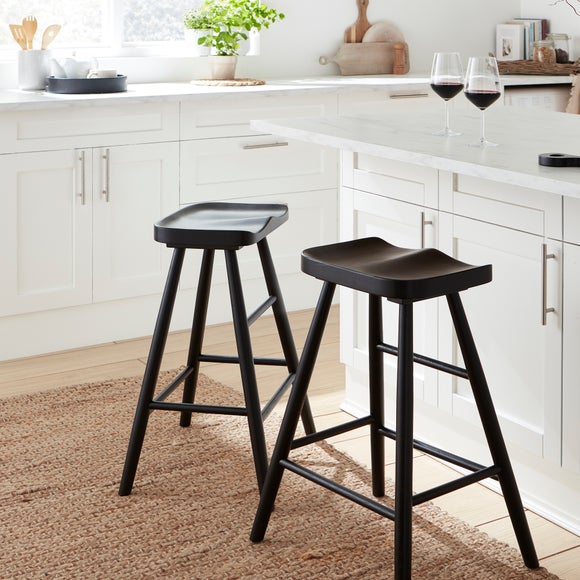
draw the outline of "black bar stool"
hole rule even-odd
[[[412,507],[488,477],[498,478],[526,567],[537,568],[539,564],[506,448],[481,364],[458,292],[492,281],[492,265],[470,266],[433,249],[412,250],[396,247],[378,238],[366,238],[305,250],[302,255],[302,271],[324,282],[305,345],[258,507],[251,535],[251,541],[260,542],[264,537],[284,471],[289,470],[394,521],[395,535],[394,553],[395,579],[411,579],[412,537]],[[301,405],[306,396],[336,285],[341,285],[369,294],[369,369],[370,415],[294,440]],[[487,467],[413,439],[413,362],[469,379],[494,465]],[[396,440],[395,510],[345,487],[290,459],[291,450],[365,425],[370,425],[372,492],[375,497],[384,496],[384,436]],[[466,369],[413,353],[413,302],[446,295]],[[413,495],[412,488],[413,447],[466,469],[472,473],[453,481]],[[396,418],[396,430],[386,428],[383,416],[383,352],[398,356]],[[382,342],[382,297],[399,304],[398,348]]]
[[[120,496],[131,493],[146,431],[149,415],[154,410],[177,411],[181,413],[180,423],[184,428],[190,425],[192,412],[247,416],[258,485],[261,490],[268,465],[268,461],[263,421],[293,382],[298,363],[298,358],[287,314],[266,237],[288,220],[288,207],[280,204],[202,203],[182,208],[154,225],[154,239],[174,249],[172,260],[153,336],[131,434],[119,491]],[[202,249],[203,253],[196,298],[188,357],[186,368],[159,394],[154,396],[186,249]],[[202,354],[202,348],[210,291],[215,250],[224,250],[238,356],[229,356]],[[239,363],[246,407],[231,407],[194,404],[200,362]],[[237,256],[239,248],[257,244],[265,281],[269,297],[251,315],[247,316]],[[271,307],[285,358],[253,358],[249,326]],[[256,365],[287,366],[288,375],[267,404],[261,410],[255,370]],[[305,431],[311,434],[315,432],[314,422],[307,399],[301,412]],[[182,382],[184,386],[182,402],[165,401]]]

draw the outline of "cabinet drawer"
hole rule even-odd
[[[263,119],[297,117],[315,117],[336,114],[336,95],[282,96],[274,94],[245,98],[239,98],[239,93],[234,101],[230,98],[212,99],[182,103],[181,116],[181,139],[198,139],[255,135],[256,131],[252,130],[249,123],[253,119]]]
[[[179,103],[163,103],[127,106],[85,107],[71,107],[59,109],[7,113],[0,115],[0,153],[50,150],[154,142],[170,141],[179,139]]]
[[[442,173],[440,180],[440,210],[525,232],[560,240],[562,239],[562,197],[558,195],[492,181],[476,177],[446,173]]]
[[[434,94],[427,84],[419,84],[415,86],[382,88],[373,90],[362,91],[358,90],[351,93],[340,93],[338,101],[338,114],[341,116],[347,116],[359,114],[380,114],[387,110],[392,111],[393,107],[409,109],[424,107],[427,100],[432,98]]]
[[[355,153],[352,158],[353,168],[348,167],[345,163],[343,170],[343,184],[352,183],[354,188],[358,190],[376,194],[386,197],[433,208],[438,208],[438,173],[435,169],[403,163],[359,153]]]
[[[316,145],[286,140],[272,136],[254,136],[250,137],[181,142],[180,165],[181,169],[180,200],[181,204],[203,201],[228,199],[289,192],[318,190],[336,187],[337,179],[337,152],[333,149],[320,147]]]

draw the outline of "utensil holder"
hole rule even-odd
[[[18,88],[22,90],[42,90],[46,88],[50,71],[51,51],[47,50],[22,50],[18,52]]]

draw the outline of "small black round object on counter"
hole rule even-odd
[[[63,94],[92,94],[127,92],[127,79],[126,75],[117,75],[116,77],[104,78],[62,78],[50,76],[48,78],[47,92]]]
[[[539,164],[543,166],[560,167],[580,167],[580,156],[561,153],[545,153],[539,155]]]

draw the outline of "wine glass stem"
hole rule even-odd
[[[483,143],[486,141],[485,132],[485,112],[483,109],[481,112],[481,135],[480,142]]]
[[[445,100],[444,103],[445,126],[445,133],[449,133],[450,129],[449,124],[449,109],[448,100]]]

